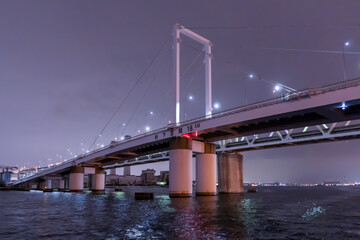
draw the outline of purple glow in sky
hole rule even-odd
[[[0,1],[0,164],[16,165],[29,167],[54,163],[85,152],[117,107],[123,100],[161,46],[166,43],[158,58],[144,76],[111,123],[98,139],[96,145],[108,144],[112,140],[137,133],[164,127],[174,114],[171,41],[165,41],[170,38],[173,25],[178,22],[213,41],[213,101],[219,104],[220,111],[274,97],[273,86],[260,81],[258,77],[296,89],[320,86],[341,81],[345,72],[348,79],[360,77],[360,17],[358,13],[360,2],[356,1],[216,1],[20,1]],[[360,181],[359,140],[257,151],[244,153],[244,167],[245,181],[320,182],[324,180],[341,180],[346,176],[348,180]],[[181,49],[181,98],[187,119],[198,117],[203,113],[204,103],[203,57],[198,57],[201,46],[184,37]],[[157,170],[168,169],[168,163],[155,164]],[[135,167],[134,174],[150,166]]]

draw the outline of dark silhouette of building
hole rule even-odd
[[[158,178],[159,182],[166,182],[166,185],[170,184],[169,183],[169,171],[160,171],[159,180]]]
[[[155,171],[154,169],[145,169],[147,170],[142,170],[141,179],[143,184],[148,185],[152,184],[156,184]]]

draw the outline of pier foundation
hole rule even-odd
[[[71,168],[69,176],[69,191],[72,192],[81,192],[83,191],[84,183],[84,168],[82,167],[77,167],[77,166]]]
[[[52,189],[52,179],[46,179],[44,185],[44,189]]]
[[[216,184],[216,145],[208,143],[204,143],[204,153],[196,154],[196,195],[200,196],[203,195],[217,195]]]
[[[105,190],[105,175],[106,173],[104,169],[100,168],[95,168],[95,174],[92,175],[92,186],[91,190],[94,192],[104,192]]]
[[[219,190],[218,188],[219,193],[241,193],[244,191],[243,182],[243,157],[241,154],[231,153],[220,153],[216,156],[218,156],[218,174]]]
[[[169,158],[170,156],[169,165],[169,197],[192,197],[192,144],[191,139],[184,137],[176,137],[171,140],[170,145],[170,149]]]
[[[65,187],[65,181],[62,177],[59,181],[59,188],[57,189],[63,190]]]

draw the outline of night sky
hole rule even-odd
[[[165,126],[174,116],[174,85],[172,79],[171,31],[174,24],[179,23],[213,41],[213,100],[221,105],[220,111],[279,96],[285,92],[273,94],[273,87],[258,78],[281,83],[298,90],[311,87],[316,87],[342,81],[344,76],[343,49],[346,41],[351,44],[345,47],[345,66],[347,79],[360,77],[360,1],[176,1],[7,1],[0,1],[0,164],[30,167],[58,162],[87,150],[121,102],[125,102],[96,143],[105,145],[115,138],[127,135],[136,135],[138,130],[145,132],[145,123],[153,130]],[[244,182],[262,181],[267,182],[277,181],[306,183],[339,180],[360,181],[359,140],[246,152],[244,154]],[[204,113],[204,71],[200,45],[184,37],[181,49],[181,88],[182,110],[188,120],[200,116]],[[137,174],[144,168],[168,169],[168,162],[138,166],[132,172]],[[140,77],[160,49],[160,53],[144,76]],[[126,96],[139,78],[139,82],[128,98]],[[189,95],[194,97],[193,101],[186,100]],[[249,79],[250,72],[257,77]]]

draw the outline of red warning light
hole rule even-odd
[[[191,138],[190,134],[188,132],[187,134],[183,134],[183,137]]]
[[[188,133],[181,135],[184,137],[190,138],[193,137],[198,137],[198,131],[193,132],[195,133]]]

